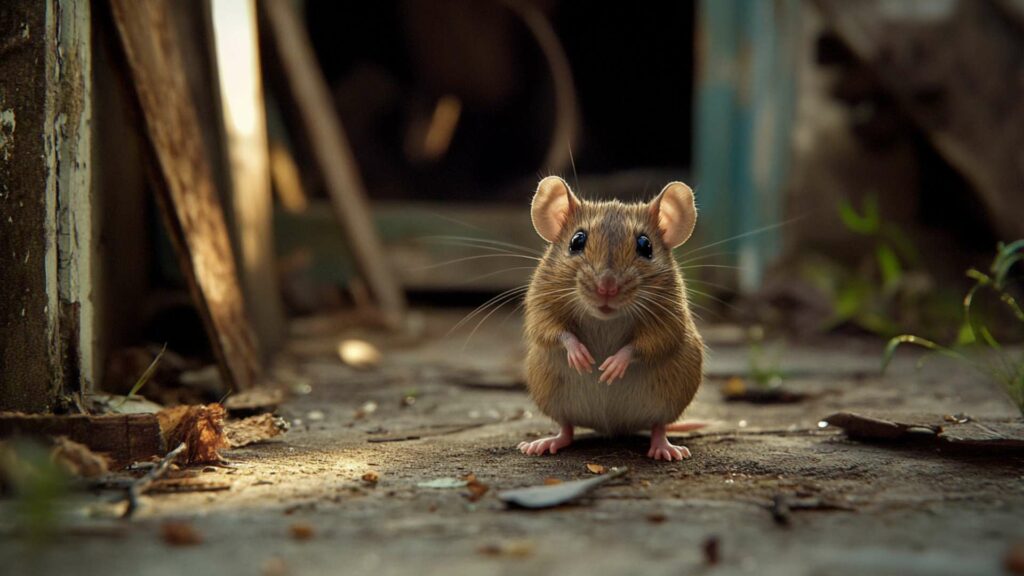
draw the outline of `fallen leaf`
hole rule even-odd
[[[168,408],[157,413],[161,433],[167,446],[176,446],[182,443],[187,444],[187,449],[179,461],[186,465],[201,463],[215,463],[223,461],[218,450],[229,447],[229,442],[224,432],[225,409],[219,404],[214,403],[209,405],[185,405]]]
[[[458,478],[439,478],[418,483],[417,486],[421,488],[436,489],[455,489],[464,487],[469,484],[466,480]]]
[[[293,539],[303,541],[312,539],[315,535],[315,530],[311,524],[303,522],[292,523],[289,529],[290,533]]]
[[[709,565],[717,565],[720,560],[720,546],[718,536],[711,536],[704,540],[702,547],[705,561]]]
[[[339,342],[338,349],[338,353],[341,360],[346,364],[354,368],[361,369],[367,369],[375,367],[379,365],[381,361],[381,353],[375,346],[366,341],[354,339],[350,339]]]
[[[561,484],[563,482],[562,480],[557,478],[550,477],[544,479],[543,484],[548,486]]]
[[[1020,575],[1024,575],[1024,541],[1018,541],[1010,546],[1005,555],[1003,564],[1006,571],[1011,574]]]
[[[371,470],[363,474],[361,478],[364,483],[371,484],[377,484],[380,478],[379,473]]]
[[[722,394],[728,398],[742,397],[746,392],[746,385],[744,379],[737,376],[733,376],[726,381],[722,387]]]
[[[262,442],[282,434],[290,428],[288,422],[281,418],[268,413],[237,420],[233,420],[226,423],[224,429],[228,441],[233,448],[241,447]]]
[[[604,474],[607,470],[605,466],[597,464],[591,463],[587,463],[586,467],[589,472],[593,474]]]
[[[84,445],[73,441],[63,436],[59,436],[54,439],[54,444],[51,454],[51,460],[71,475],[89,478],[101,476],[108,473],[110,465],[108,456],[94,452]]]
[[[503,491],[497,495],[500,500],[511,506],[533,509],[547,508],[562,505],[582,496],[598,486],[628,473],[628,467],[611,468],[608,473],[585,479],[565,482],[555,485],[543,485]]]
[[[521,558],[530,556],[533,552],[535,546],[532,542],[525,540],[512,540],[496,543],[492,543],[479,547],[478,552],[483,555],[494,557],[510,557]]]
[[[165,543],[172,546],[184,546],[197,545],[202,543],[202,536],[192,525],[184,522],[168,521],[161,525],[161,535]]]
[[[659,524],[663,523],[667,521],[667,517],[664,513],[656,512],[657,513],[652,513],[647,516],[647,521],[654,524]]]
[[[467,481],[467,487],[470,492],[467,497],[470,502],[475,502],[481,499],[489,490],[489,486],[477,480],[475,474],[470,474],[465,477]]]

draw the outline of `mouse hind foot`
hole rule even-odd
[[[542,455],[546,453],[556,454],[558,450],[567,447],[572,443],[574,434],[574,427],[571,425],[563,424],[558,434],[554,436],[543,438],[529,442],[522,442],[518,445],[518,449],[523,453],[529,455]]]
[[[691,453],[687,447],[673,445],[668,439],[666,435],[667,431],[665,425],[657,425],[652,428],[650,447],[647,456],[656,460],[663,460],[667,461],[682,460],[690,457]]]

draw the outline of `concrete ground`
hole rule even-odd
[[[226,452],[235,468],[207,470],[202,477],[232,484],[227,491],[150,496],[135,521],[111,520],[110,493],[82,496],[77,517],[56,543],[36,549],[19,537],[0,539],[0,565],[6,574],[249,574],[647,574],[1003,574],[1006,551],[1024,542],[1024,456],[857,443],[817,422],[835,411],[888,411],[1010,418],[1017,412],[996,389],[961,367],[936,359],[917,372],[909,352],[885,378],[878,374],[881,342],[830,340],[776,348],[789,388],[813,394],[805,403],[770,406],[723,402],[719,388],[726,377],[747,370],[750,351],[727,326],[706,329],[710,349],[709,377],[685,419],[712,422],[710,428],[678,438],[694,453],[688,461],[670,463],[647,460],[645,436],[610,439],[587,433],[558,456],[527,457],[514,450],[517,443],[556,429],[515,385],[521,350],[518,320],[497,314],[468,339],[471,328],[445,335],[460,313],[425,316],[421,336],[398,339],[372,333],[357,334],[381,345],[385,358],[375,370],[357,371],[340,364],[336,352],[340,323],[323,320],[298,322],[283,362],[294,384],[308,383],[312,390],[280,408],[294,428],[280,440]],[[494,495],[502,489],[591,477],[586,464],[629,467],[629,473],[575,504],[544,511],[509,510]],[[419,483],[472,473],[491,490],[473,503],[467,489],[424,488]],[[167,521],[184,521],[202,537],[200,545],[170,546],[161,535]],[[772,516],[771,503],[779,496],[795,503],[786,524]],[[376,485],[361,480],[371,470],[380,476]]]

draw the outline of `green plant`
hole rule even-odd
[[[952,346],[941,345],[932,340],[909,334],[896,336],[889,340],[883,355],[883,371],[889,365],[898,347],[902,344],[912,344],[965,362],[1001,385],[1024,416],[1024,352],[1009,350],[1000,343],[986,324],[978,321],[972,311],[976,296],[983,290],[992,293],[1012,315],[1014,322],[1024,329],[1024,311],[1009,290],[1010,272],[1018,262],[1024,261],[1024,239],[1008,244],[1000,243],[995,257],[988,273],[972,268],[965,274],[975,282],[964,297],[962,307],[963,320],[955,342]],[[988,354],[970,353],[979,348]]]
[[[761,390],[777,389],[783,384],[784,374],[781,368],[781,348],[776,346],[766,349],[764,328],[759,325],[749,328],[748,337],[750,342],[749,349],[749,377]]]
[[[61,502],[68,493],[70,480],[65,470],[51,458],[50,450],[37,442],[20,439],[0,445],[0,484],[8,486],[14,496],[14,518],[21,532],[34,544],[41,544],[51,539],[59,526]]]

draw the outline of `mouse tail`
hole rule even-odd
[[[710,423],[702,422],[676,422],[666,426],[666,430],[670,432],[687,432],[701,429],[708,426]]]

